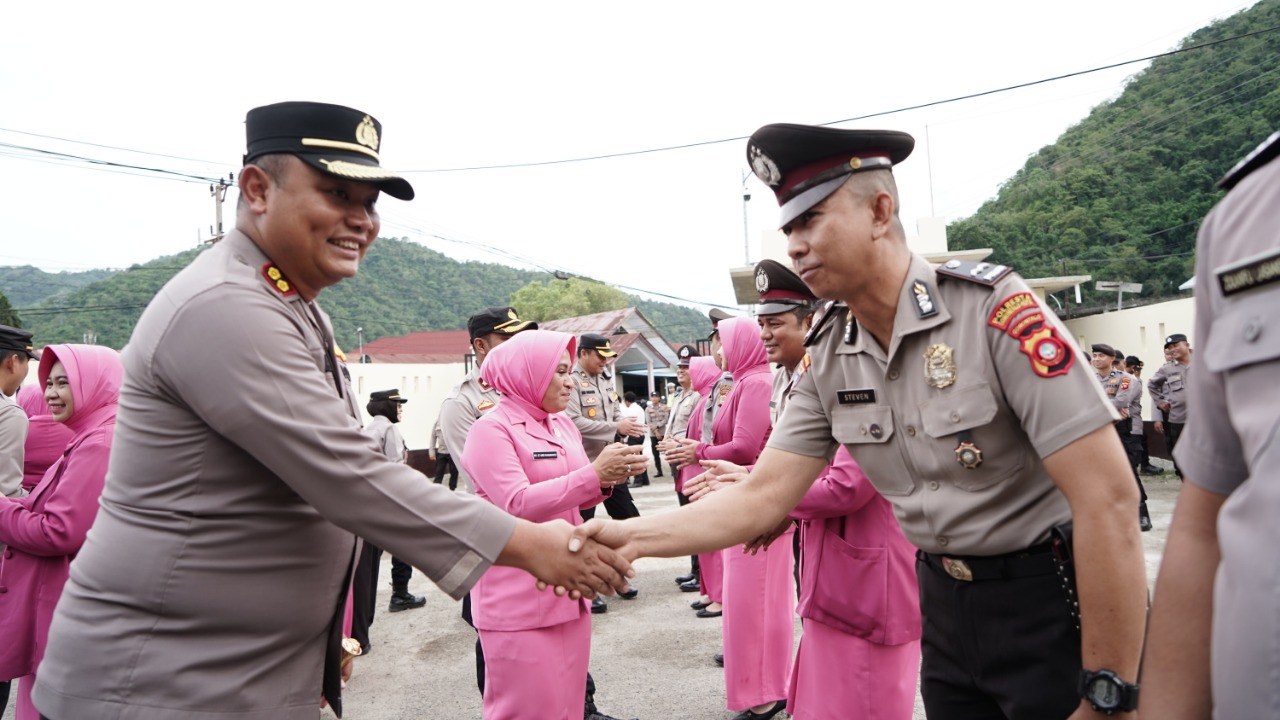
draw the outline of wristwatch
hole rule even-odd
[[[1139,695],[1139,685],[1127,683],[1119,678],[1114,672],[1105,669],[1095,671],[1081,670],[1078,691],[1082,698],[1090,702],[1093,710],[1109,715],[1119,712],[1128,712],[1136,709]]]

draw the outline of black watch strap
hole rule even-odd
[[[1115,672],[1105,669],[1094,671],[1082,669],[1078,686],[1078,691],[1081,697],[1089,702],[1095,711],[1109,715],[1119,712],[1130,712],[1137,708],[1139,693],[1139,685],[1125,682]]]

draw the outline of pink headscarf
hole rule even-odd
[[[38,373],[40,385],[45,386],[53,364],[59,360],[66,371],[74,403],[73,414],[64,423],[74,434],[73,443],[103,425],[114,422],[123,372],[119,354],[114,350],[97,345],[63,344],[47,346],[42,353]]]
[[[545,330],[526,330],[505,341],[487,355],[481,369],[481,378],[500,392],[504,402],[513,401],[534,419],[543,420],[549,415],[541,406],[544,395],[566,350],[571,364],[575,355],[577,342],[575,337],[567,333]]]
[[[722,376],[722,372],[717,366],[713,358],[705,356],[691,357],[689,370],[691,382],[694,391],[704,396],[710,391],[718,378]]]
[[[44,397],[44,389],[43,384],[28,384],[21,387],[16,396],[17,404],[21,406],[28,418],[51,415],[50,411]]]
[[[762,367],[767,370],[768,366],[767,353],[760,337],[758,324],[753,318],[738,316],[721,321],[717,326],[722,346],[726,369],[734,376],[735,380],[739,380],[744,372]]]

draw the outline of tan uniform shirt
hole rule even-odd
[[[479,418],[493,409],[500,400],[500,394],[479,377],[480,369],[478,365],[456,386],[452,389],[441,406],[439,424],[445,448],[456,448],[459,457],[463,450],[471,427]],[[475,491],[471,479],[454,459],[459,475],[459,487],[470,493]]]
[[[646,421],[649,426],[650,436],[661,439],[665,436],[666,427],[669,421],[671,412],[669,407],[665,404],[651,405],[645,411]]]
[[[1135,375],[1130,375],[1132,384],[1136,386],[1136,391],[1132,393],[1132,398],[1129,406],[1130,418],[1132,419],[1131,432],[1135,435],[1144,435],[1144,429],[1142,415],[1142,391],[1143,385],[1140,378]]]
[[[566,411],[582,435],[583,446],[590,460],[594,461],[606,446],[614,441],[616,435],[618,417],[617,408],[619,401],[613,377],[607,371],[596,376],[589,375],[576,361],[572,373],[574,388]]]
[[[687,437],[687,431],[694,407],[701,398],[700,394],[691,389],[686,391],[681,387],[673,401],[673,408],[668,421],[665,437],[678,439]]]
[[[1169,402],[1170,407],[1163,420],[1174,423],[1185,423],[1187,416],[1187,392],[1190,376],[1190,365],[1170,361],[1158,369],[1148,381],[1147,387],[1157,408],[1161,403]]]
[[[75,561],[54,617],[33,699],[44,714],[54,718],[115,718],[129,720],[315,720],[329,627],[338,613],[357,534],[413,564],[455,599],[465,593],[502,550],[514,529],[514,519],[487,503],[421,480],[419,472],[386,459],[338,396],[327,317],[296,294],[250,238],[234,230],[166,284],[145,310],[122,356],[124,372],[111,460],[96,522]]]
[[[24,410],[12,399],[0,393],[0,495],[14,498],[23,497],[26,493],[22,487],[25,454],[24,449],[29,427],[29,420]]]
[[[712,388],[708,401],[704,408],[702,433],[702,442],[710,442],[713,435],[713,423],[716,414],[733,388],[733,379],[731,373],[725,371],[720,378]]]
[[[1280,565],[1274,558],[1280,541],[1280,479],[1280,403],[1274,390],[1280,371],[1280,251],[1280,161],[1274,160],[1245,178],[1213,209],[1201,226],[1196,259],[1195,336],[1200,344],[1191,385],[1186,428],[1174,454],[1188,481],[1216,494],[1229,495],[1217,519],[1222,562],[1216,577],[1211,661],[1215,718],[1252,718],[1275,717],[1276,676],[1280,673],[1280,616],[1275,595],[1280,585]]]
[[[1098,379],[1108,399],[1116,409],[1128,409],[1132,404],[1134,395],[1140,395],[1141,389],[1139,384],[1133,376],[1124,371],[1113,369],[1105,376],[1097,375]]]
[[[1045,539],[1050,528],[1070,518],[1068,503],[1046,472],[1041,460],[1116,418],[1093,373],[1051,311],[1042,308],[1017,274],[1003,275],[991,286],[939,275],[920,257],[913,256],[899,300],[889,352],[855,324],[848,326],[848,309],[836,306],[837,316],[824,323],[810,348],[813,364],[798,382],[768,446],[803,455],[831,459],[838,443],[844,445],[878,490],[890,501],[909,541],[926,551],[954,555],[993,555],[1020,550]],[[980,275],[996,276],[992,265],[976,269]],[[962,455],[975,467],[960,464]]]

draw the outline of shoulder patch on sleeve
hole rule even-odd
[[[1001,302],[991,314],[988,320],[990,326],[1001,330],[1008,331],[1016,318],[1027,310],[1039,311],[1039,304],[1033,293],[1023,291],[1011,295]]]
[[[965,280],[987,286],[993,286],[1013,269],[1008,266],[981,262],[953,259],[937,268],[936,273],[941,276]]]
[[[1024,291],[1013,294],[1000,303],[988,318],[988,325],[1001,331],[1019,344],[1019,350],[1029,357],[1034,374],[1046,378],[1066,374],[1074,363],[1075,354],[1059,336],[1055,328],[1046,317],[1034,295]]]

